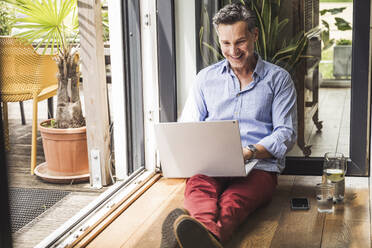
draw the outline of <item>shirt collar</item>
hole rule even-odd
[[[228,59],[224,59],[224,60],[221,67],[220,73],[223,74],[224,72],[228,72],[230,70],[230,66],[227,60]]]
[[[256,75],[258,75],[259,79],[262,79],[263,78],[265,73],[264,74],[265,70],[265,65],[261,57],[256,52],[255,54],[257,58],[257,61],[255,69],[253,73],[254,77]]]
[[[261,80],[264,76],[264,70],[265,65],[261,57],[256,52],[255,55],[257,59],[257,61],[255,69],[253,73],[253,75],[258,75],[258,76]],[[231,68],[230,69],[230,65],[227,59],[226,58],[222,64],[220,72],[222,74],[225,72],[230,72]]]

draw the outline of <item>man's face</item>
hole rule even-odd
[[[217,30],[220,44],[222,52],[224,56],[229,62],[232,69],[249,69],[249,62],[248,58],[251,56],[254,56],[254,44],[258,37],[258,29],[256,28],[249,32],[246,22],[240,21],[233,24],[219,24]]]

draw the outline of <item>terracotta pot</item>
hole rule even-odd
[[[39,124],[39,129],[42,137],[45,159],[46,159],[47,173],[52,176],[75,176],[89,173],[88,155],[87,150],[86,127],[77,128],[61,129],[45,127],[41,126],[45,123],[50,123],[50,119]]]

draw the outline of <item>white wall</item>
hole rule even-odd
[[[175,0],[175,20],[176,50],[177,89],[177,104],[178,116],[180,116],[184,105],[187,98],[190,87],[196,78],[196,51],[195,28],[195,6],[194,1]]]

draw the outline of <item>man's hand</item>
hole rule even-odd
[[[244,147],[243,149],[243,153],[244,161],[250,160],[252,158],[253,154],[248,148]]]
[[[255,146],[257,149],[256,158],[259,159],[268,158],[272,158],[273,156],[266,150],[264,146],[257,144],[255,144]],[[250,160],[252,158],[253,154],[250,150],[245,147],[243,149],[243,153],[244,161]]]

